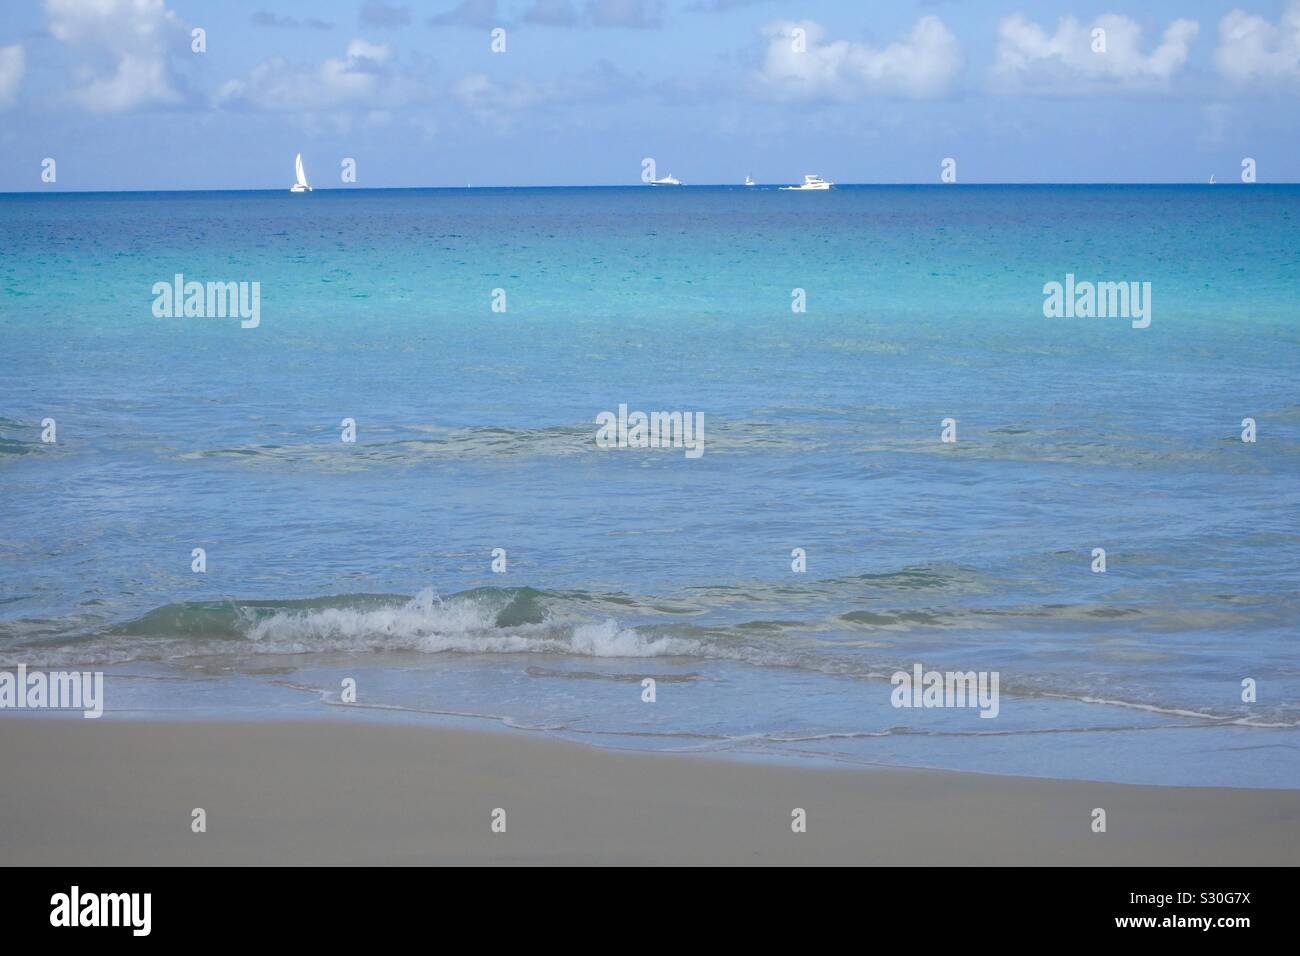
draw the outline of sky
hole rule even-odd
[[[409,0],[0,0],[0,191],[286,188],[297,151],[317,188],[440,186],[638,184],[646,159],[688,184],[797,181],[808,171],[842,183],[933,183],[950,157],[959,183],[1239,181],[1242,159],[1253,158],[1259,182],[1300,182],[1300,0],[1035,0]],[[341,181],[343,159],[355,160],[356,185]],[[56,182],[41,181],[44,159],[55,159]]]

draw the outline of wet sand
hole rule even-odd
[[[1300,855],[1300,791],[1133,786],[913,770],[808,767],[674,755],[617,752],[515,733],[335,720],[300,722],[165,722],[2,718],[0,727],[0,861],[10,865],[544,864],[1183,865],[1293,864]],[[1107,813],[1107,833],[1091,832],[1092,811],[1099,806]],[[192,809],[206,810],[206,833],[191,832]],[[792,833],[793,809],[806,810],[807,832]],[[505,810],[505,833],[492,832],[496,809]]]

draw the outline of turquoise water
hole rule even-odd
[[[1300,669],[1296,647],[1300,547],[1299,187],[844,187],[813,195],[764,188],[424,190],[0,196],[0,666],[105,667],[109,716],[311,714],[338,702],[341,679],[356,678],[359,704],[410,720],[472,715],[595,743],[1158,783],[1300,787]],[[919,662],[927,669],[998,672],[1002,699],[996,720],[969,708],[895,709],[889,675]],[[1044,318],[1042,286],[1072,273],[1082,280],[1151,282],[1151,327],[1120,318]],[[703,413],[705,451],[596,447],[596,415],[630,409]],[[260,283],[260,320],[155,317],[153,286],[174,277]],[[1244,417],[1258,422],[1258,442],[1240,441]],[[942,419],[956,419],[957,442],[940,442]],[[492,573],[492,549],[506,549],[507,573]],[[1092,573],[1093,548],[1107,549],[1107,572]],[[642,678],[658,680],[655,703],[642,702]],[[340,441],[342,419],[356,420],[356,443]],[[43,419],[57,422],[57,443],[41,442]],[[793,548],[806,549],[806,572],[791,571]],[[1257,681],[1257,701],[1242,702],[1242,679]],[[807,312],[791,312],[793,289],[805,290]],[[197,547],[206,549],[207,573],[190,570]]]

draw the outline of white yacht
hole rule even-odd
[[[754,186],[755,184],[751,176],[747,174],[744,184],[746,186]]]
[[[825,180],[815,174],[806,174],[803,183],[799,185],[782,187],[783,190],[828,190],[835,184]]]
[[[681,186],[681,182],[670,174],[660,178],[651,180],[649,184],[653,186]]]
[[[295,160],[295,165],[296,181],[290,188],[290,192],[295,193],[300,193],[312,190],[306,179],[301,154],[302,153],[298,153]]]

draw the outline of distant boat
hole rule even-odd
[[[754,186],[755,184],[751,176],[747,174],[744,184],[746,186]]]
[[[653,186],[678,186],[682,185],[681,182],[670,174],[669,174],[664,177],[651,180],[649,184]]]
[[[1216,175],[1212,174],[1209,181],[1209,184],[1215,184],[1215,176]]]
[[[306,178],[302,161],[301,153],[298,153],[295,160],[296,181],[290,188],[290,192],[295,193],[299,193],[311,191]]]
[[[793,186],[780,187],[783,190],[828,190],[835,184],[821,178],[820,176],[813,174],[806,174],[802,184]]]

